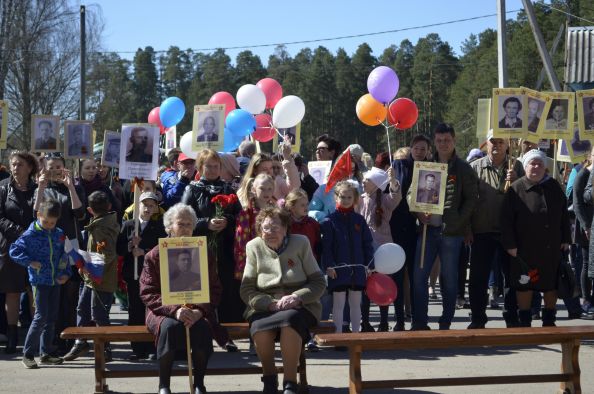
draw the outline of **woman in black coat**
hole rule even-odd
[[[187,186],[180,202],[191,206],[195,211],[198,218],[195,234],[208,236],[209,242],[209,258],[216,259],[218,273],[223,289],[222,299],[217,309],[218,315],[221,322],[236,322],[243,321],[244,306],[239,294],[239,281],[234,279],[234,270],[235,266],[232,247],[235,234],[236,217],[242,208],[238,201],[226,208],[221,218],[215,218],[216,208],[215,204],[211,202],[212,198],[218,195],[227,195],[235,193],[230,184],[225,182],[220,179],[222,161],[216,151],[208,149],[202,151],[197,160],[197,169],[201,176],[200,180]],[[223,339],[217,334],[226,335],[219,330],[215,330],[215,338],[220,345]],[[237,348],[230,342],[227,350],[233,351]],[[216,248],[211,246],[216,241]]]
[[[7,334],[8,340],[6,348],[6,353],[15,353],[18,339],[17,329],[20,295],[28,286],[27,270],[10,259],[8,252],[9,247],[29,226],[35,219],[33,208],[36,186],[34,179],[38,171],[38,162],[36,157],[27,152],[21,151],[11,153],[9,159],[11,175],[0,182],[0,293],[6,293]],[[1,304],[0,309],[5,307]]]
[[[571,241],[569,217],[565,195],[558,182],[546,174],[546,157],[542,151],[532,150],[523,155],[523,164],[526,175],[514,182],[504,197],[501,216],[502,244],[512,258],[510,265],[511,286],[516,289],[520,322],[520,326],[531,326],[531,303],[533,291],[543,292],[545,305],[542,315],[543,326],[553,326],[556,319],[557,285],[559,264],[562,258],[562,251],[567,250]]]

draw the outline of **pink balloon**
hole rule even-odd
[[[269,114],[260,114],[255,116],[256,124],[257,129],[253,132],[252,137],[258,141],[263,142],[267,142],[273,139],[275,133],[275,129],[271,125],[272,119]]]
[[[230,93],[223,91],[221,91],[214,94],[209,100],[208,104],[212,105],[213,104],[225,104],[225,118],[232,110],[236,109],[236,105],[234,97]]]
[[[266,98],[266,109],[272,109],[282,97],[282,93],[283,94],[281,85],[275,80],[271,78],[264,78],[256,84],[264,93]]]
[[[160,130],[160,134],[164,134],[166,132],[166,128],[162,125],[160,118],[160,107],[154,107],[150,112],[148,116],[148,123],[156,125],[158,125]]]

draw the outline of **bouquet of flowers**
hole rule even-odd
[[[221,194],[211,198],[211,203],[215,204],[215,213],[214,218],[223,218],[226,209],[230,206],[235,204],[239,201],[236,194],[229,194],[227,195]],[[216,254],[217,241],[215,233],[214,236],[210,237],[208,242],[209,247],[214,248]]]
[[[523,273],[520,277],[519,282],[521,285],[525,285],[529,283],[536,283],[539,279],[539,274],[538,269],[532,268],[520,257],[516,255],[516,260],[520,265]]]

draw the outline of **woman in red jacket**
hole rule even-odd
[[[156,338],[157,356],[159,363],[159,394],[170,394],[170,377],[176,351],[185,349],[185,327],[190,327],[190,339],[192,350],[192,360],[194,371],[194,394],[207,393],[204,384],[204,377],[209,358],[213,352],[211,322],[215,322],[214,310],[220,299],[222,289],[216,271],[214,259],[209,258],[210,303],[187,305],[163,305],[161,293],[159,253],[158,245],[145,256],[143,269],[140,279],[140,296],[147,308],[146,325]],[[189,206],[179,203],[169,209],[163,217],[164,225],[166,231],[170,237],[191,237],[197,222],[195,211]]]

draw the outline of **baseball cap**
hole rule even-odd
[[[143,192],[140,196],[140,197],[139,201],[141,202],[147,199],[152,199],[159,203],[159,199],[157,195],[155,193],[151,192]]]
[[[186,155],[187,154],[181,153],[180,154],[178,157],[178,162],[189,161],[187,160],[195,161],[195,159]]]

